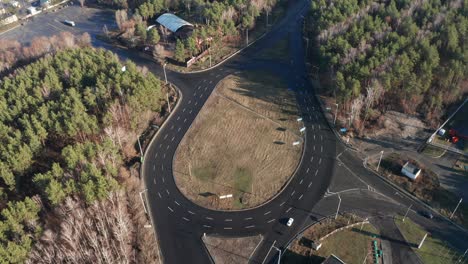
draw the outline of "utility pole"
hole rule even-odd
[[[377,168],[377,173],[379,170],[379,169],[382,158],[384,151],[383,150],[379,153],[381,154],[379,160]]]
[[[461,198],[458,203],[454,210],[449,218],[451,219],[455,213],[459,206],[462,201],[462,198]]]
[[[165,70],[167,63],[165,63],[164,62],[163,67],[164,74],[165,80],[166,85],[168,83],[167,79],[166,70]]]
[[[427,232],[422,239],[418,246],[418,248],[419,250],[422,246],[428,234]]]
[[[171,108],[169,99],[169,95],[167,91],[166,96],[168,107],[169,113],[171,113]]]
[[[145,213],[147,214],[147,212],[145,204],[143,199],[142,194],[143,193],[147,191],[147,189],[144,190],[139,192],[140,198],[144,208]]]
[[[339,192],[338,195],[339,201],[335,217],[335,221],[336,220],[339,212],[341,202],[341,198]]]
[[[246,43],[247,47],[249,43],[248,34],[248,28],[246,28]]]
[[[334,126],[336,124],[337,114],[339,104],[335,103],[336,107],[336,109],[334,121]]]
[[[138,135],[137,137],[137,141],[139,146],[140,152],[141,157],[140,155],[141,162],[145,161],[144,160],[144,158],[141,145],[140,140]]]
[[[412,203],[408,208],[402,220],[404,222],[407,215],[409,211],[412,206]]]
[[[192,171],[191,167],[191,163],[189,160],[189,173],[191,179],[192,177]]]

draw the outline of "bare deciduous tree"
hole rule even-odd
[[[126,10],[117,10],[115,13],[115,17],[118,28],[122,31],[124,31],[123,25],[127,22],[128,19],[127,12]]]
[[[354,120],[358,120],[358,122],[360,118],[360,114],[364,103],[364,97],[361,93],[357,98],[354,99],[351,105],[350,122],[351,123],[355,122],[354,121]]]
[[[85,1],[86,0],[78,0],[80,4],[80,5],[83,9]]]

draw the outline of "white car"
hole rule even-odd
[[[75,26],[75,22],[74,21],[66,20],[65,19],[64,24],[74,27]]]
[[[292,226],[292,225],[294,221],[294,219],[293,218],[289,218],[289,220],[288,220],[286,225],[289,227]]]

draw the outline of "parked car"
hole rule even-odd
[[[66,20],[65,19],[64,24],[74,27],[75,26],[75,22],[74,21]]]
[[[289,218],[286,224],[288,227],[292,226],[292,225],[294,221],[294,219],[293,218]]]
[[[422,210],[421,215],[429,219],[433,219],[434,216],[433,215],[430,211],[423,211]]]

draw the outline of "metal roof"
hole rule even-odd
[[[173,14],[168,13],[164,13],[155,20],[159,23],[170,30],[170,31],[175,32],[179,29],[184,26],[193,26],[193,25],[186,21],[180,18]]]

